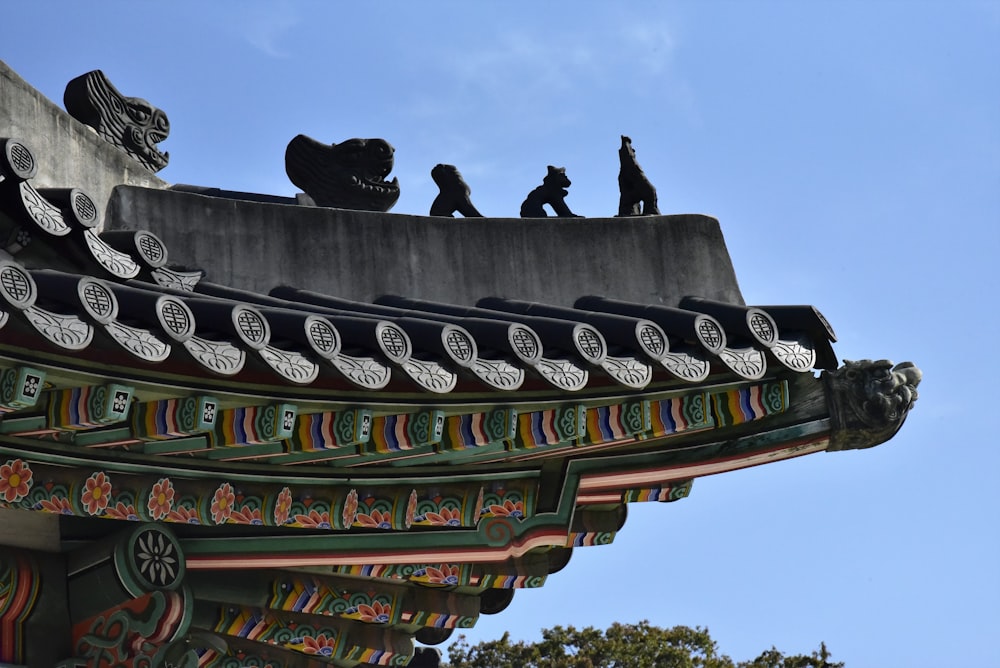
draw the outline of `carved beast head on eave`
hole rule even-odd
[[[911,361],[895,365],[887,360],[869,360],[851,361],[845,360],[844,365],[835,371],[822,373],[827,389],[832,425],[831,441],[828,451],[870,448],[888,440],[897,433],[918,397],[917,388],[923,374]]]
[[[76,119],[92,128],[104,139],[137,160],[152,172],[158,172],[166,166],[169,160],[169,154],[159,151],[157,144],[165,140],[170,132],[169,122],[165,113],[142,98],[122,96],[101,70],[94,70],[71,80],[67,85],[64,95],[64,102],[67,112]]]

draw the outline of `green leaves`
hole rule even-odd
[[[462,635],[449,649],[450,662],[442,668],[843,668],[843,662],[829,662],[830,655],[824,643],[810,655],[785,655],[773,647],[750,661],[734,663],[730,657],[719,653],[717,645],[706,628],[681,626],[666,629],[654,626],[643,620],[636,624],[614,623],[604,631],[591,627],[582,628],[556,626],[542,631],[542,638],[539,642],[511,641],[509,633],[505,633],[499,640],[485,641],[470,646]]]

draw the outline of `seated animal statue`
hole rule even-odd
[[[483,217],[472,203],[470,197],[470,189],[455,166],[447,164],[437,164],[431,171],[432,178],[439,188],[440,192],[431,205],[430,212],[431,216],[453,217],[455,210],[466,217]]]
[[[619,150],[620,164],[619,178],[620,200],[618,216],[659,215],[656,190],[636,161],[636,156],[629,137],[622,135],[621,140],[622,144]]]
[[[304,135],[298,135],[287,145],[285,157],[286,173],[293,184],[302,189],[319,206],[345,209],[384,212],[389,211],[399,198],[398,180],[385,181],[394,164],[394,148],[383,139],[349,139],[337,144],[325,144]]]
[[[551,206],[557,217],[582,217],[573,213],[563,199],[568,195],[567,188],[572,184],[565,173],[565,168],[559,168],[549,165],[547,174],[543,180],[543,184],[530,192],[522,204],[520,210],[520,216],[524,218],[547,217],[548,215],[543,205],[547,204]]]
[[[169,161],[169,154],[160,152],[156,145],[166,139],[170,130],[169,122],[165,113],[141,98],[122,96],[102,71],[94,70],[72,80],[67,84],[64,94],[64,102],[67,112],[77,120],[93,128],[99,136],[138,161],[151,171],[156,172],[164,168]]]

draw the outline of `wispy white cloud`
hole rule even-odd
[[[631,62],[652,74],[656,74],[665,70],[671,63],[677,44],[673,31],[664,23],[635,22],[623,27],[620,32],[622,42],[626,47],[623,52]]]
[[[272,58],[290,58],[290,52],[281,45],[290,31],[301,22],[295,7],[288,3],[280,2],[268,4],[251,4],[246,6],[245,12],[241,14],[239,28],[242,35],[253,47]]]

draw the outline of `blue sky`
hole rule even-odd
[[[747,303],[814,303],[837,329],[839,357],[913,360],[925,373],[918,403],[899,436],[869,451],[822,454],[697,481],[689,498],[674,504],[633,504],[625,527],[612,546],[577,550],[568,566],[539,591],[521,591],[504,614],[483,618],[470,638],[537,637],[539,628],[560,624],[604,626],[615,620],[708,626],[726,654],[745,660],[773,644],[787,652],[809,652],[823,640],[851,668],[1000,665],[1000,447],[992,420],[996,381],[986,351],[999,339],[996,267],[1000,234],[1000,2],[464,2],[279,2],[66,3],[38,0],[5,4],[0,58],[58,104],[69,79],[100,67],[124,94],[145,97],[169,114],[171,163],[160,175],[167,181],[283,195],[295,193],[282,168],[284,147],[299,132],[330,143],[352,137],[384,137],[394,144],[402,194],[394,211],[425,214],[437,191],[428,174],[436,162],[455,163],[467,179],[475,205],[487,216],[516,216],[523,196],[541,181],[547,164],[564,166],[573,182],[567,202],[579,215],[608,216],[616,213],[619,134],[629,134],[665,213],[705,213],[719,217]]]

